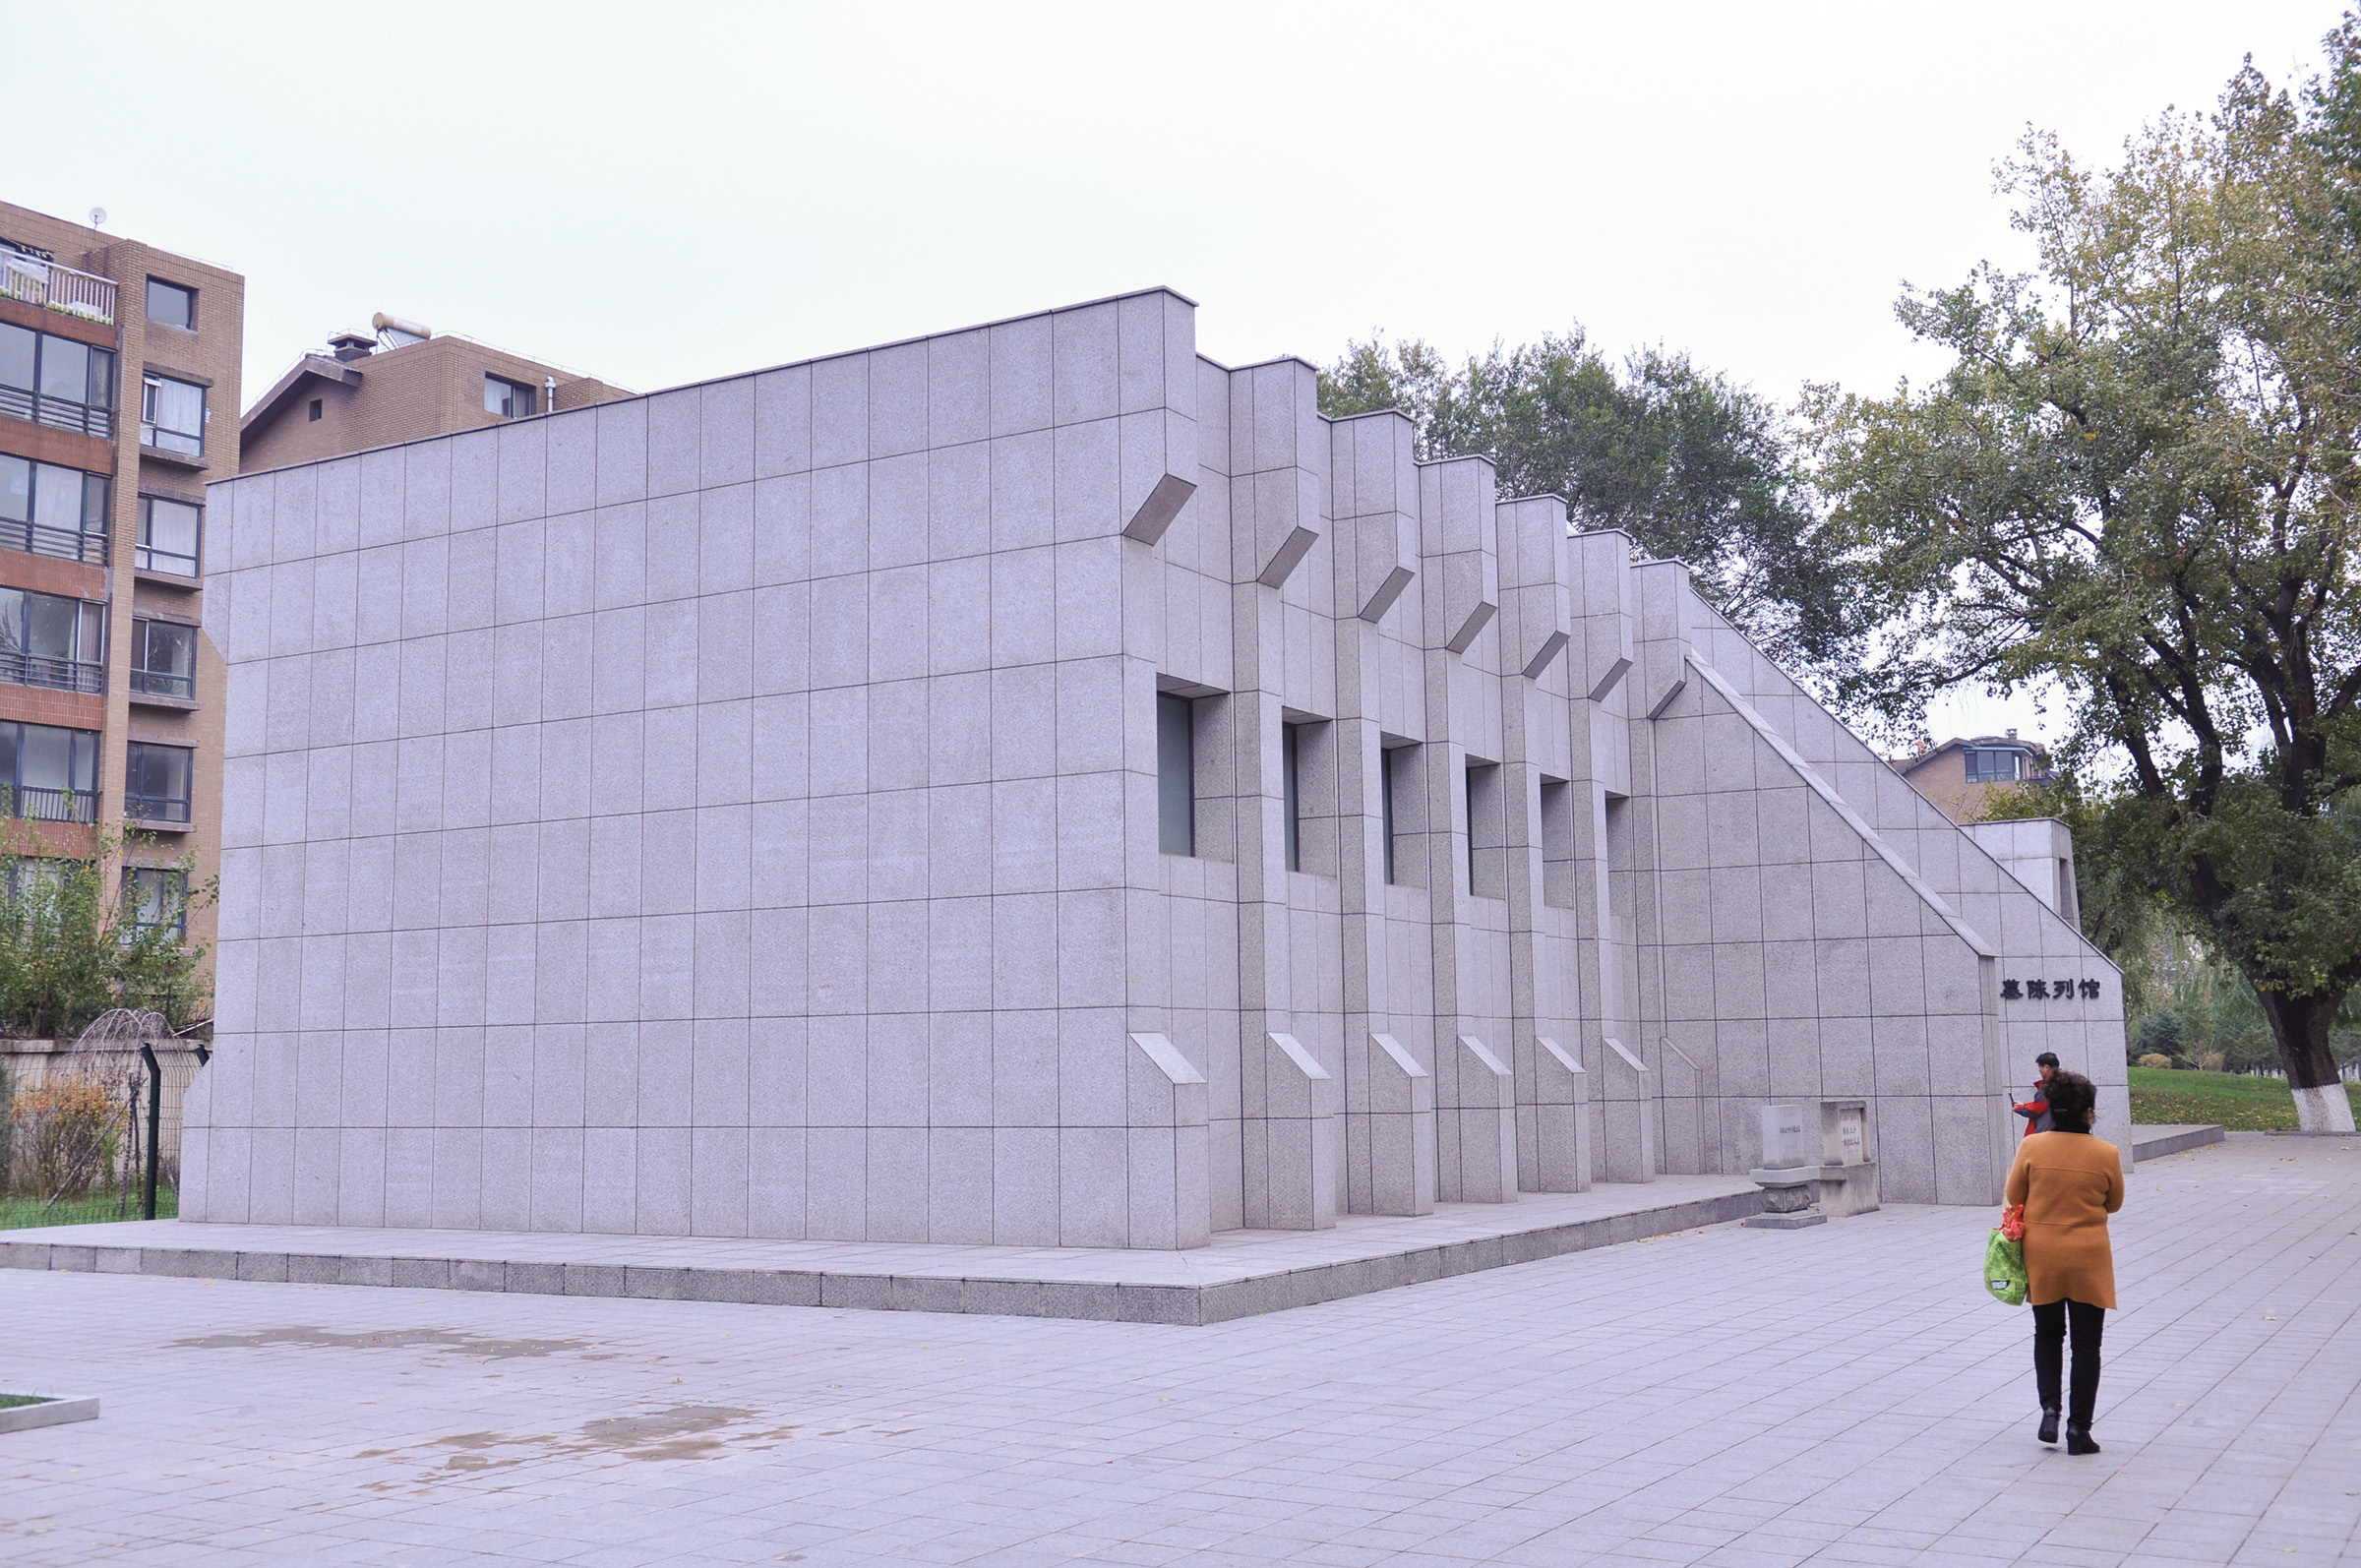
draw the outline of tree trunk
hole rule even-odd
[[[2287,1072],[2303,1132],[2353,1132],[2355,1127],[2350,1101],[2339,1077],[2330,1047],[2330,1028],[2344,996],[2316,994],[2299,997],[2278,992],[2256,992],[2272,1031]]]

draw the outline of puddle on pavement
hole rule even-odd
[[[592,1342],[573,1339],[497,1339],[440,1330],[391,1330],[345,1334],[311,1326],[292,1326],[252,1332],[217,1334],[170,1342],[175,1348],[260,1348],[289,1346],[351,1349],[429,1349],[491,1359],[546,1357],[554,1353],[589,1351]]]
[[[677,1461],[713,1457],[735,1447],[758,1453],[796,1435],[794,1427],[752,1428],[755,1413],[742,1408],[705,1405],[681,1405],[662,1410],[585,1421],[575,1435],[476,1431],[451,1435],[404,1449],[363,1449],[354,1457],[368,1459],[444,1450],[442,1461],[416,1478],[418,1481],[503,1470],[541,1461],[610,1455],[636,1461]],[[371,1482],[366,1489],[393,1490],[398,1482]]]

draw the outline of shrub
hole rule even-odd
[[[111,1169],[119,1103],[111,1085],[88,1074],[58,1072],[33,1085],[17,1089],[10,1106],[16,1184],[47,1199],[79,1194]]]
[[[2145,1068],[2169,1069],[2175,1065],[2173,1058],[2169,1055],[2158,1053],[2151,1053],[2139,1057],[2137,1064]]]

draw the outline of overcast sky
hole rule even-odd
[[[1325,363],[1358,334],[1421,335],[1457,354],[1579,324],[1611,352],[1659,340],[1785,399],[1807,378],[1872,391],[1941,368],[1891,318],[1900,286],[1956,282],[1978,259],[2024,262],[1990,172],[2030,121],[2100,160],[2166,104],[2207,108],[2247,52],[2275,80],[2310,75],[2335,0],[1847,3],[974,5],[631,4],[147,5],[110,7],[104,71],[9,71],[10,149],[0,198],[69,217],[103,206],[109,230],[231,267],[247,276],[247,395],[258,395],[298,353],[383,310],[644,391],[1164,282],[1199,301],[1199,349],[1234,365],[1289,352]],[[18,62],[85,57],[90,26],[74,6],[16,0],[5,28]],[[1973,700],[1936,726],[2032,721],[2028,706]]]

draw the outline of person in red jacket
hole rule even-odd
[[[2059,1059],[2055,1054],[2044,1052],[2036,1059],[2038,1075],[2034,1098],[2026,1103],[2013,1105],[2014,1113],[2027,1119],[2024,1137],[2029,1137],[2037,1132],[2053,1130],[2054,1126],[2046,1092],[2050,1080],[2059,1069]]]

